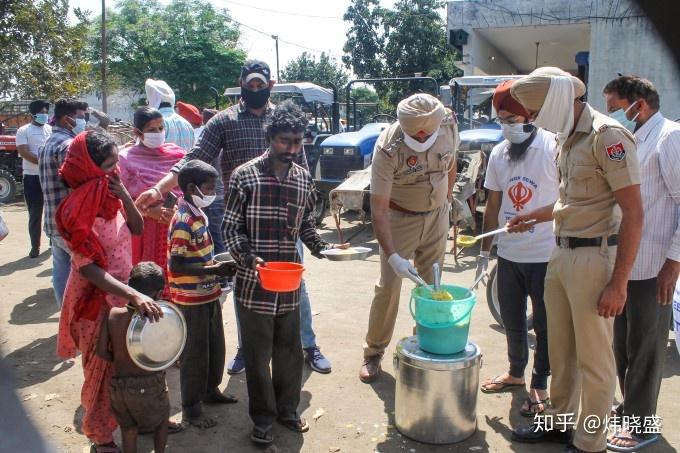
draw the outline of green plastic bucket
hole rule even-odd
[[[441,285],[441,289],[450,293],[454,300],[450,301],[439,301],[430,299],[430,291],[423,286],[412,289],[409,307],[412,316],[416,322],[416,333],[420,348],[425,351],[436,354],[454,354],[464,350],[467,345],[471,313],[476,301],[476,295],[466,288],[453,285]]]

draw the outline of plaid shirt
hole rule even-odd
[[[299,304],[299,289],[293,292],[277,293],[266,291],[260,285],[255,271],[247,265],[249,255],[256,255],[266,261],[277,261],[300,262],[296,247],[296,243],[299,237],[316,256],[330,245],[317,234],[311,212],[315,199],[314,185],[309,171],[296,164],[292,165],[285,179],[279,180],[271,171],[267,152],[233,171],[229,186],[225,218],[225,244],[237,263],[237,271],[235,281],[235,298],[246,308],[262,314],[277,315],[294,310]]]
[[[64,198],[70,193],[70,189],[61,178],[59,175],[59,169],[63,163],[67,153],[69,145],[75,134],[70,130],[56,126],[52,127],[52,134],[47,140],[39,152],[39,176],[44,198],[44,231],[48,237],[57,236],[59,235],[56,224],[55,217],[57,208]]]
[[[193,148],[194,142],[194,130],[190,123],[175,112],[172,107],[164,107],[159,109],[164,119],[164,126],[166,134],[166,142],[175,144],[187,151]]]
[[[201,135],[193,149],[186,154],[184,158],[173,167],[172,171],[178,173],[185,163],[191,160],[199,159],[207,163],[212,164],[222,151],[221,167],[223,184],[227,186],[232,172],[238,167],[261,155],[267,147],[265,141],[264,122],[276,106],[270,103],[263,116],[256,116],[249,112],[243,103],[239,102],[219,113],[206,124]],[[308,168],[304,152],[299,152],[297,163],[303,167]]]

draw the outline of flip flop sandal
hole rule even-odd
[[[99,445],[92,443],[90,449],[90,453],[121,453],[121,451],[114,442],[111,446],[111,444],[101,445]]]
[[[506,382],[499,380],[500,376],[495,376],[491,381],[481,385],[480,389],[483,393],[487,394],[502,393],[511,391],[518,388],[524,388],[526,384],[525,383],[519,384],[515,384]],[[488,386],[501,386],[491,389],[486,387]]]
[[[621,434],[622,433],[618,433],[613,436],[615,439],[636,442],[636,444],[632,446],[620,446],[607,441],[607,449],[612,451],[625,453],[630,452],[635,452],[659,440],[659,435],[654,435],[647,438],[643,438],[632,434],[626,436]]]
[[[298,419],[279,419],[278,421],[280,424],[294,432],[301,433],[307,432],[309,429],[309,425],[303,417]]]
[[[187,427],[186,423],[181,423],[170,421],[168,423],[168,434],[175,434],[184,431]]]
[[[274,439],[273,434],[271,428],[266,430],[256,426],[253,429],[250,437],[251,441],[257,444],[261,444],[265,445],[272,444]]]
[[[528,403],[528,411],[520,407],[520,414],[525,417],[534,417],[538,414],[542,414],[547,408],[551,403],[550,397],[543,400],[534,401],[529,398],[526,398],[523,403]],[[544,409],[539,411],[534,410],[535,407],[542,404],[544,405]]]

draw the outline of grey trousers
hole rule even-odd
[[[639,416],[643,422],[644,418],[656,415],[657,402],[662,378],[672,310],[672,304],[661,306],[656,302],[656,278],[645,280],[629,281],[627,299],[624,312],[615,318],[614,329],[614,349],[619,383],[624,399],[620,411],[623,416]]]
[[[265,430],[269,429],[277,418],[285,420],[298,418],[297,409],[299,404],[302,384],[303,358],[300,335],[300,311],[299,307],[294,310],[278,316],[263,315],[247,309],[238,301],[237,306],[240,322],[246,373],[246,379],[249,398],[249,415],[256,426]]]
[[[218,299],[209,303],[192,306],[182,305],[177,305],[183,314],[187,324],[187,339],[180,361],[180,381],[183,415],[192,418],[200,416],[202,412],[202,401],[209,391],[216,389],[222,381],[225,363],[225,344],[221,306]]]

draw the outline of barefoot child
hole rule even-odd
[[[183,419],[193,425],[203,429],[215,426],[217,421],[204,415],[202,403],[225,404],[238,402],[235,397],[221,394],[218,387],[223,377],[225,361],[225,344],[220,300],[221,290],[218,276],[232,276],[236,272],[233,263],[215,263],[213,259],[213,244],[209,231],[208,219],[201,209],[210,205],[215,198],[215,191],[218,173],[211,165],[195,160],[187,163],[179,172],[178,183],[184,195],[178,204],[178,209],[170,225],[169,240],[169,272],[168,276],[172,301],[179,307],[187,322],[187,340],[180,362],[180,377]]]
[[[154,432],[154,452],[164,453],[168,434],[169,401],[165,376],[165,371],[152,372],[141,369],[131,360],[127,348],[127,330],[135,310],[127,307],[113,307],[103,319],[97,347],[97,354],[102,358],[113,363],[114,373],[110,387],[111,410],[121,429],[124,453],[135,453],[137,449],[137,437],[139,432]],[[165,283],[162,269],[153,262],[141,262],[132,269],[128,286],[155,300],[163,290]]]

